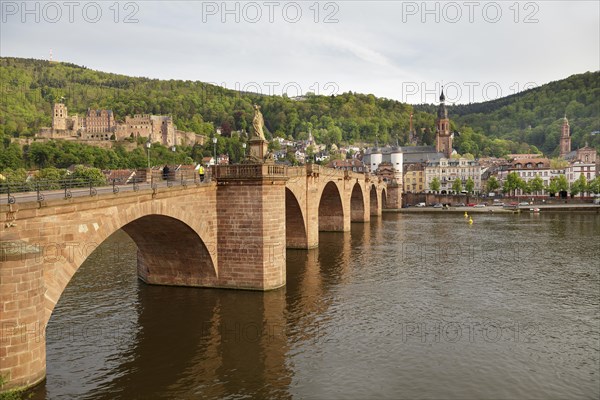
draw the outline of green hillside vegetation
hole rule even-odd
[[[0,168],[38,168],[52,166],[64,167],[73,163],[80,163],[103,168],[120,168],[143,167],[143,146],[130,153],[116,145],[111,149],[99,149],[79,143],[37,142],[21,147],[11,142],[11,138],[32,138],[41,127],[51,126],[51,112],[53,104],[63,98],[71,114],[84,114],[88,108],[105,108],[113,110],[117,120],[124,120],[125,116],[140,113],[172,115],[177,128],[212,137],[219,126],[223,133],[217,145],[217,152],[230,154],[232,161],[239,161],[242,152],[240,140],[232,131],[249,130],[253,115],[252,104],[259,104],[264,115],[267,139],[277,136],[292,139],[306,139],[310,129],[318,143],[327,144],[357,143],[408,144],[409,114],[414,113],[413,122],[423,144],[433,144],[435,137],[435,106],[414,106],[383,98],[350,92],[334,96],[307,95],[305,100],[298,101],[286,97],[237,92],[201,82],[139,78],[95,71],[73,64],[14,58],[0,58],[0,139],[3,149],[0,153]],[[600,135],[591,136],[590,131],[599,130],[598,72],[572,76],[574,77],[522,93],[515,99],[508,98],[477,105],[449,107],[452,129],[462,132],[454,143],[460,153],[471,153],[477,156],[501,156],[511,152],[526,152],[542,150],[551,154],[557,146],[561,120],[566,108],[571,122],[575,149],[586,140],[600,149]],[[156,144],[152,146],[157,152],[154,165],[175,161],[198,161],[204,156],[212,154],[212,143],[208,140],[206,146],[180,147],[173,155]],[[511,117],[512,108],[527,117]]]
[[[525,143],[534,146],[548,156],[557,156],[563,118],[566,114],[570,124],[573,150],[584,146],[586,143],[600,151],[600,72],[596,71],[575,75],[563,80],[553,82],[509,96],[487,102],[452,106],[448,107],[449,114],[461,131],[467,133],[467,137],[462,136],[456,143],[460,153],[480,153],[489,154],[494,150],[486,148],[487,143],[481,140],[481,134],[491,139],[504,139],[519,143]],[[414,108],[424,112],[434,112],[437,105],[419,105]]]

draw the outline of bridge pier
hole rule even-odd
[[[0,375],[7,384],[0,391],[7,389],[23,387],[31,387],[45,379],[46,371],[45,328],[45,314],[44,299],[45,289],[43,263],[40,262],[41,252],[39,246],[29,244],[20,240],[3,241],[0,250],[0,301],[2,305],[0,323]]]
[[[247,164],[249,165],[222,166],[216,167],[217,193],[217,252],[219,256],[219,286],[230,288],[262,290],[271,290],[285,285],[286,279],[285,253],[286,249],[286,234],[285,185],[287,178],[285,174],[285,167],[271,164]]]
[[[402,188],[401,184],[395,183],[391,183],[387,185],[385,203],[382,199],[382,209],[402,209]]]

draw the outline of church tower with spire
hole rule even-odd
[[[564,158],[567,154],[571,152],[571,143],[570,130],[569,123],[565,114],[563,121],[562,131],[560,139],[560,151],[559,156]]]
[[[453,139],[452,135],[450,131],[450,122],[448,118],[447,110],[445,104],[445,98],[442,87],[442,91],[440,97],[440,104],[438,108],[436,124],[436,151],[439,153],[444,153],[445,157],[450,158],[452,151],[452,143]]]

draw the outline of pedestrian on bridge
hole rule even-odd
[[[204,168],[202,164],[199,165],[198,173],[200,178],[200,182],[202,182],[204,181],[205,171],[204,173]]]
[[[169,176],[170,170],[167,164],[163,168],[162,175],[163,173],[163,180],[168,180]]]

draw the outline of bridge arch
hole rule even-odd
[[[369,191],[370,201],[370,214],[373,216],[379,215],[379,213],[380,207],[379,209],[378,195],[377,190],[375,185],[373,184],[370,189]]]
[[[139,218],[121,227],[134,241],[138,247],[138,276],[147,283],[154,284],[196,286],[204,279],[216,278],[216,270],[207,246],[200,237],[190,226],[179,220],[168,216],[152,214]]]
[[[174,217],[158,214],[148,214],[134,219],[121,226],[113,227],[99,227],[88,232],[84,245],[73,247],[55,259],[59,262],[54,265],[53,278],[47,275],[44,280],[46,292],[45,300],[46,322],[50,317],[52,312],[66,286],[93,250],[119,229],[125,231],[137,245],[137,270],[139,278],[148,284],[194,286],[202,286],[204,281],[216,279],[217,273],[210,249],[213,245],[204,242],[197,232],[186,223]],[[86,230],[79,225],[78,230]]]
[[[383,188],[381,192],[381,208],[383,209],[387,209],[387,192],[385,188]]]
[[[361,187],[358,182],[353,185],[350,201],[351,217],[351,222],[365,222],[365,206],[364,195]]]
[[[344,231],[344,213],[342,199],[337,185],[333,181],[329,181],[325,186],[321,194],[318,212],[319,224],[318,222],[319,231]]]
[[[286,224],[286,248],[295,248],[304,249],[308,248],[308,239],[304,214],[303,214],[302,209],[298,200],[290,188],[285,188],[285,202]]]

